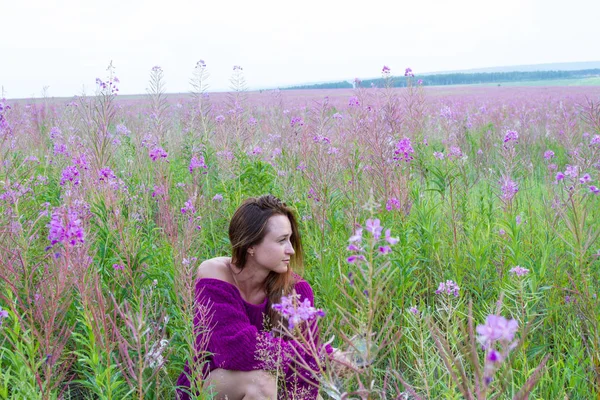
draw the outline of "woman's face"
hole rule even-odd
[[[268,232],[260,243],[249,248],[249,260],[261,267],[277,273],[284,273],[288,270],[290,259],[295,252],[290,241],[292,233],[291,223],[286,215],[274,215],[268,219],[266,230]]]

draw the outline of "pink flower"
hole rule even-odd
[[[168,154],[162,147],[156,146],[158,147],[155,147],[149,151],[149,155],[152,160],[153,161],[157,161],[158,159],[165,158],[165,160],[168,156]]]
[[[518,328],[518,323],[515,319],[508,320],[502,316],[488,315],[485,324],[477,326],[476,330],[478,334],[477,340],[486,348],[489,348],[494,342],[499,341],[507,344],[513,341],[516,332]]]
[[[362,235],[363,229],[361,228],[357,228],[354,234],[349,238],[349,242],[357,242],[362,240]]]
[[[515,268],[510,269],[509,273],[513,274],[517,276],[524,276],[528,274],[529,273],[529,269],[523,268],[519,266],[513,267]]]
[[[381,231],[382,233],[383,228],[380,224],[380,220],[378,219],[368,219],[365,224],[365,229],[369,232],[378,240],[381,235]]]
[[[385,232],[385,240],[391,245],[393,245],[399,242],[399,239],[397,238],[393,238],[389,235],[391,235],[391,230],[389,229],[388,228]]]

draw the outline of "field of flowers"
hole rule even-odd
[[[323,398],[402,399],[482,399],[487,398],[592,399],[600,394],[600,239],[600,87],[484,87],[422,88],[416,80],[405,89],[392,89],[389,68],[382,71],[387,87],[348,90],[246,92],[242,67],[234,67],[230,93],[208,93],[206,65],[200,61],[192,73],[192,94],[168,96],[161,67],[150,70],[148,96],[135,98],[117,95],[119,82],[110,69],[108,77],[97,80],[97,95],[66,100],[44,99],[0,102],[0,399],[174,399],[175,383],[186,361],[194,358],[194,277],[201,260],[230,253],[226,227],[233,212],[246,197],[272,193],[294,207],[299,215],[305,253],[304,277],[314,288],[317,307],[326,313],[319,321],[322,339],[345,351],[355,370],[324,365],[320,375]]]

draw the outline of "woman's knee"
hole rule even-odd
[[[275,400],[277,397],[277,382],[274,376],[265,371],[251,371],[247,377],[244,400]]]

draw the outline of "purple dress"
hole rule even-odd
[[[199,328],[201,319],[197,313],[193,322],[199,333],[196,339],[196,351],[201,355],[205,351],[211,353],[204,358],[205,363],[202,372],[204,380],[211,371],[218,368],[237,371],[268,370],[274,369],[276,363],[281,375],[285,374],[285,390],[280,390],[280,398],[313,400],[317,398],[318,390],[312,373],[295,365],[297,357],[302,357],[306,363],[316,370],[316,364],[314,358],[306,353],[302,345],[294,341],[271,336],[271,333],[263,330],[263,320],[267,310],[267,297],[261,305],[250,304],[244,300],[236,286],[221,280],[209,278],[198,279],[196,286],[196,309],[200,310],[202,305],[209,306],[212,319],[209,318],[210,331],[207,337]],[[307,298],[314,307],[314,297],[312,289],[308,283],[297,276],[295,290],[300,296],[300,302]],[[190,369],[188,363],[177,381],[179,387],[190,387]],[[177,389],[177,395],[179,400],[187,400],[191,397],[182,390]],[[318,341],[316,321],[308,326],[314,333],[314,340]],[[265,354],[271,354],[271,360],[261,360]],[[315,384],[309,383],[307,379]]]

